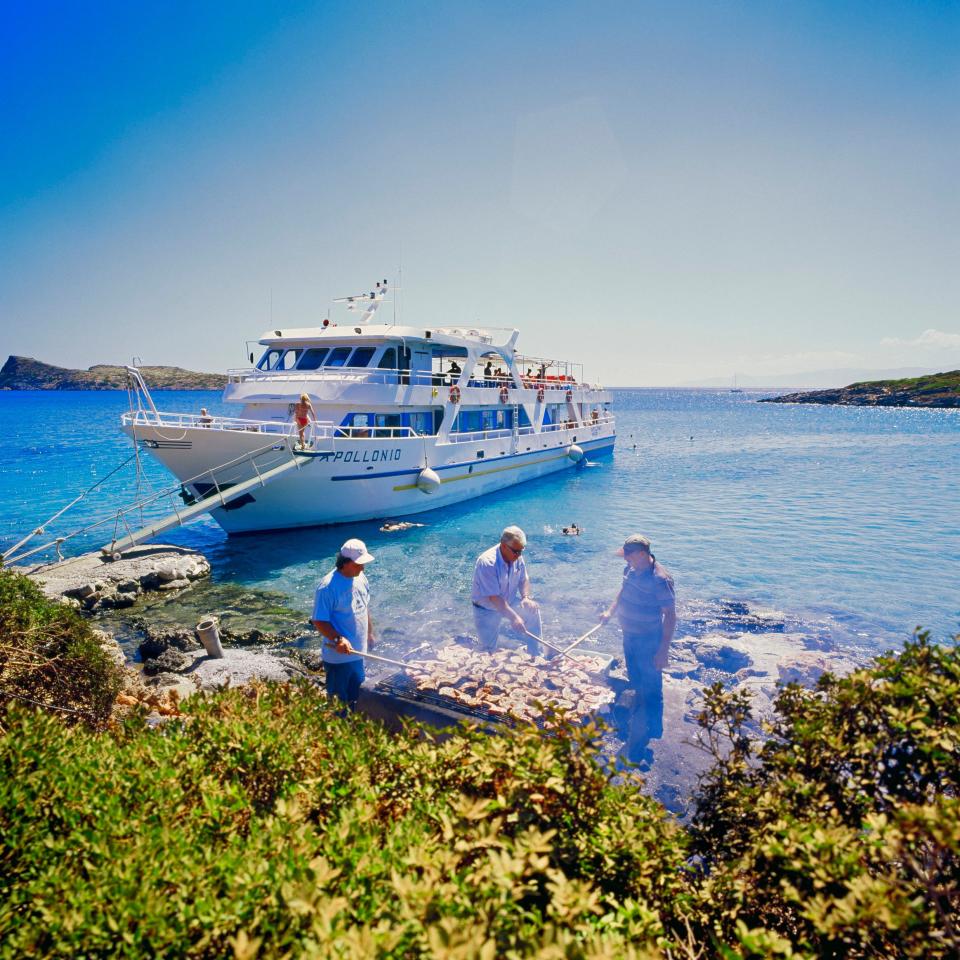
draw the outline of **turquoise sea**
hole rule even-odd
[[[923,410],[758,404],[765,391],[616,390],[619,441],[613,458],[474,501],[415,517],[427,525],[403,533],[381,534],[378,522],[229,539],[207,518],[163,538],[200,549],[212,560],[214,580],[276,591],[306,615],[317,579],[328,570],[337,547],[348,536],[361,536],[378,559],[369,568],[377,626],[397,650],[472,630],[468,591],[475,557],[511,522],[522,525],[529,535],[528,563],[544,613],[546,639],[574,637],[587,630],[618,587],[622,563],[613,552],[629,532],[641,532],[651,537],[657,557],[675,575],[682,621],[684,605],[721,598],[755,600],[817,630],[839,648],[871,652],[898,646],[921,624],[941,638],[957,633],[960,617],[960,410]],[[128,399],[120,392],[1,392],[0,397],[0,548],[5,549],[131,455],[132,447],[116,426]],[[68,533],[136,497],[136,474],[131,463],[46,530],[48,535]],[[218,394],[166,392],[156,396],[160,409],[221,412]],[[64,545],[67,554],[110,541],[110,525]],[[170,487],[171,477],[146,457],[143,489]],[[616,649],[617,630],[605,629],[600,648]],[[585,530],[580,537],[562,536],[561,527],[575,521]]]

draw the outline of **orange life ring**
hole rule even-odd
[[[567,390],[566,393],[565,398],[567,402],[569,402],[573,400],[573,394],[572,390]]]
[[[545,395],[545,390],[542,385],[538,388],[537,395],[537,402],[543,402]]]
[[[455,385],[450,388],[449,395],[450,402],[455,404],[460,402],[461,395],[460,388]]]
[[[499,393],[500,403],[507,403],[509,399],[509,390],[507,386],[502,386]]]

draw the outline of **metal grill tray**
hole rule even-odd
[[[375,690],[408,702],[429,705],[471,719],[479,720],[486,723],[492,722],[514,727],[519,720],[507,714],[497,714],[478,708],[471,707],[456,700],[444,696],[435,691],[418,688],[412,679],[404,673],[399,672],[376,683]],[[541,717],[533,721],[537,727],[543,728],[545,722]],[[606,713],[610,706],[594,713]],[[605,669],[609,670],[613,663],[612,657],[611,662]],[[545,697],[549,696],[549,691],[544,691]]]

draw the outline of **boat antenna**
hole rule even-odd
[[[402,242],[400,248],[400,255],[397,274],[397,287],[394,305],[395,325],[397,321],[397,314],[402,320],[402,305],[398,304],[402,294]]]

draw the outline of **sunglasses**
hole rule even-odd
[[[510,545],[506,544],[508,550],[509,550],[515,555],[520,555],[524,551],[525,547],[522,546],[518,548]]]

